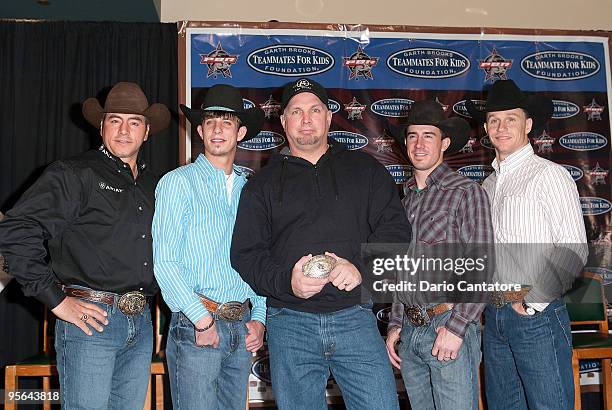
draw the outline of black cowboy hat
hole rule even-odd
[[[233,114],[240,119],[242,125],[247,128],[247,132],[241,143],[256,136],[260,131],[263,125],[264,119],[264,111],[257,107],[253,107],[248,109],[244,109],[243,99],[238,89],[230,85],[224,84],[218,84],[211,87],[208,91],[202,104],[200,109],[192,109],[182,104],[180,106],[182,111],[193,126],[200,125],[205,112],[225,112]]]
[[[99,127],[104,114],[109,113],[136,114],[146,116],[149,122],[149,128],[151,135],[164,129],[169,125],[171,117],[169,111],[165,105],[158,103],[149,105],[147,98],[139,85],[131,82],[119,82],[112,87],[107,96],[103,108],[97,98],[91,97],[84,101],[82,105],[82,112],[86,120],[95,127]]]
[[[491,87],[483,110],[479,110],[470,99],[466,101],[466,107],[468,112],[474,119],[480,123],[486,123],[486,114],[490,112],[503,111],[519,108],[526,110],[533,122],[532,130],[541,129],[552,115],[554,107],[551,99],[547,97],[539,95],[529,95],[520,90],[513,80],[497,80]]]
[[[387,128],[392,137],[399,143],[403,150],[406,150],[405,141],[407,128],[411,125],[430,125],[439,128],[451,142],[445,153],[450,154],[460,151],[468,141],[470,128],[469,123],[463,119],[457,117],[447,118],[442,107],[437,101],[431,100],[422,100],[414,103],[408,115],[407,123],[403,125],[395,125],[389,122]]]

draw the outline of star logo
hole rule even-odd
[[[363,47],[359,44],[357,51],[348,57],[343,57],[343,66],[347,67],[350,71],[349,80],[354,79],[359,81],[359,78],[368,79],[373,79],[372,68],[378,63],[379,57],[371,57],[363,51]]]
[[[594,97],[590,104],[582,107],[584,111],[587,115],[587,120],[590,121],[600,121],[602,120],[601,116],[605,108],[604,106],[597,104]]]
[[[344,104],[344,108],[346,112],[347,110],[349,120],[363,119],[362,116],[362,112],[366,109],[366,105],[361,104],[357,101],[355,97],[354,96],[352,100],[349,104]]]
[[[495,47],[494,47],[490,54],[482,60],[479,60],[479,68],[485,70],[485,82],[489,81],[494,82],[497,80],[508,80],[507,72],[512,66],[514,60],[506,59],[501,55],[497,51]]]
[[[220,74],[225,78],[232,78],[230,67],[237,62],[238,55],[229,55],[222,47],[220,41],[216,48],[208,54],[200,54],[200,64],[208,66],[207,78],[212,77],[216,79]]]
[[[264,111],[265,119],[269,119],[273,117],[278,117],[281,105],[278,101],[274,100],[273,96],[271,94],[268,99],[263,103],[258,106]]]
[[[539,147],[538,152],[539,153],[552,153],[553,151],[552,145],[554,144],[555,140],[555,139],[547,134],[546,131],[542,131],[544,132],[538,137],[533,140],[534,144]]]
[[[606,184],[606,179],[605,179],[608,175],[609,171],[601,167],[597,161],[595,168],[587,172],[591,178],[591,183],[594,185],[602,185]]]
[[[436,97],[435,101],[441,106],[444,112],[446,113],[450,106],[445,104],[439,100],[439,97]]]

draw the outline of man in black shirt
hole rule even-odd
[[[47,305],[57,317],[55,343],[60,381],[62,408],[104,408],[141,409],[146,395],[152,349],[152,331],[148,300],[158,289],[153,274],[150,226],[154,210],[154,194],[157,178],[138,157],[139,149],[148,136],[165,128],[171,119],[168,109],[162,104],[149,105],[147,98],[138,85],[133,83],[118,83],[110,90],[103,109],[94,97],[83,102],[83,113],[88,122],[100,129],[103,145],[99,148],[70,159],[54,162],[7,214],[0,226],[0,251],[7,260],[10,273],[22,284],[25,294],[36,298]],[[47,263],[46,242],[50,259]]]

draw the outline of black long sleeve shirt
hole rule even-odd
[[[154,295],[158,289],[153,275],[152,256],[151,223],[154,211],[154,192],[158,178],[149,171],[144,163],[138,162],[138,177],[134,179],[130,167],[102,146],[97,150],[93,150],[71,159],[58,161],[50,165],[32,187],[28,190],[0,224],[0,252],[7,260],[10,272],[23,286],[26,295],[35,297],[53,309],[66,297],[56,283],[85,286],[93,289],[119,293],[141,289],[147,295]]]

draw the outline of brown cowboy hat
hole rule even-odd
[[[538,130],[544,126],[553,113],[554,107],[551,99],[547,97],[539,95],[529,95],[520,90],[513,80],[497,80],[491,87],[483,110],[478,109],[471,100],[466,100],[466,106],[467,110],[472,117],[480,123],[486,123],[486,114],[490,112],[503,111],[519,108],[526,110],[533,122],[532,130]]]
[[[95,127],[99,127],[104,114],[108,113],[137,114],[145,116],[149,122],[149,131],[151,135],[164,129],[169,125],[170,119],[170,113],[165,105],[158,103],[153,104],[149,106],[148,99],[138,84],[130,82],[119,82],[112,87],[108,94],[103,109],[97,98],[90,97],[82,103],[82,111],[85,118],[89,123]]]
[[[247,128],[247,132],[241,142],[246,141],[256,136],[260,131],[263,125],[265,116],[263,110],[257,107],[252,107],[246,110],[244,107],[243,99],[238,89],[230,85],[224,84],[218,84],[211,87],[208,91],[202,104],[200,109],[193,109],[181,104],[180,108],[192,125],[196,126],[201,124],[205,112],[225,112],[233,114],[240,119],[242,125]]]
[[[407,123],[403,125],[388,124],[387,128],[392,137],[399,143],[404,151],[406,148],[405,141],[407,129],[411,125],[430,125],[439,128],[451,142],[445,153],[450,154],[460,151],[468,141],[470,128],[469,123],[463,119],[457,117],[447,118],[442,107],[437,101],[431,100],[422,100],[414,103],[408,115]]]

